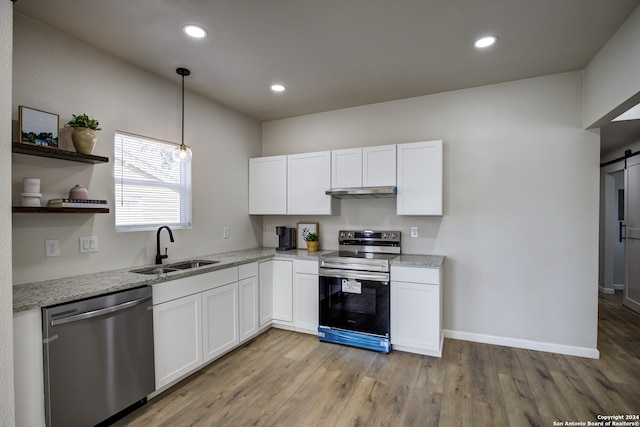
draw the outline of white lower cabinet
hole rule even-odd
[[[294,265],[295,270],[293,294],[294,298],[294,325],[297,331],[313,334],[317,334],[319,311],[318,261],[295,260]]]
[[[201,294],[197,293],[153,306],[154,334],[154,347],[156,382],[156,390],[188,373],[202,364],[202,322],[201,318],[202,306]]]
[[[273,260],[273,321],[286,322],[290,324],[293,322],[293,262],[285,260]]]
[[[25,311],[13,313],[13,343],[14,365],[15,421],[15,427],[45,426],[45,406],[43,360],[43,341],[41,308],[37,308]]]
[[[442,327],[442,306],[441,269],[402,267],[391,266],[391,342],[394,349],[427,355],[441,357],[443,336]]]
[[[259,271],[258,263],[252,263],[239,266],[239,280],[238,284],[239,304],[239,336],[240,342],[244,342],[257,334],[259,330],[259,279],[258,275]]]
[[[234,283],[218,287],[202,293],[203,315],[203,352],[204,362],[207,362],[225,353],[239,344],[239,330],[238,326],[239,314],[238,283]]]
[[[260,328],[268,326],[271,322],[273,317],[273,261],[265,261],[259,263],[259,324]]]
[[[237,345],[239,340],[238,320],[239,316],[238,281],[238,267],[221,270],[160,283],[153,286],[154,350],[156,377],[156,391],[178,380],[202,366],[206,362],[222,354]]]

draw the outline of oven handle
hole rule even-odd
[[[383,282],[389,282],[389,273],[365,272],[358,272],[350,271],[339,269],[327,269],[321,268],[319,271],[319,276],[321,277],[342,278],[346,279],[365,280]]]
[[[382,266],[378,266],[371,264],[361,263],[363,264],[347,263],[334,263],[325,261],[321,261],[321,268],[333,269],[341,271],[344,271],[344,269],[353,270],[373,270],[378,269],[382,271],[386,268]]]

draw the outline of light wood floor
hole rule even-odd
[[[640,414],[640,316],[621,306],[621,295],[602,295],[600,299],[598,347],[602,358],[596,360],[446,339],[442,359],[395,351],[388,355],[320,342],[314,336],[272,329],[220,359],[161,395],[116,424],[120,426],[441,426],[514,426],[553,426],[554,421],[597,421],[597,415]]]

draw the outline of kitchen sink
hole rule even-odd
[[[180,270],[184,270],[188,269],[201,267],[218,263],[221,261],[203,260],[190,260],[182,262],[173,264],[166,265],[167,267]]]
[[[218,263],[221,261],[203,260],[190,260],[173,264],[169,264],[165,266],[157,266],[145,268],[143,269],[133,270],[130,272],[141,274],[153,275],[154,274],[160,274],[181,271],[189,269],[201,267]]]
[[[180,269],[168,267],[150,267],[152,268],[148,268],[137,270],[133,270],[130,272],[141,274],[153,275],[154,274],[160,274],[172,272],[181,271]]]

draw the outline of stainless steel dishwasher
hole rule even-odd
[[[153,319],[151,295],[151,287],[147,286],[43,309],[43,341],[45,384],[45,414],[48,427],[92,426],[105,420],[136,403],[144,403],[147,395],[155,390],[153,343]]]

